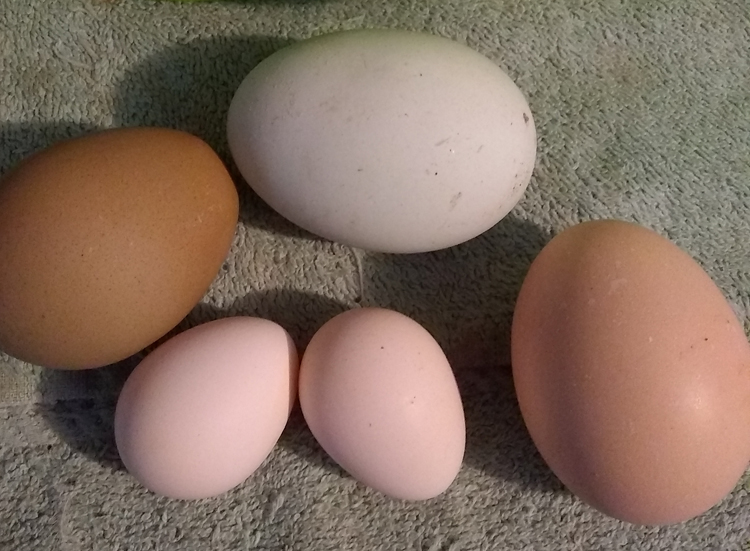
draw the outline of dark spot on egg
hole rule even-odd
[[[523,113],[523,114],[524,121],[527,125],[529,121],[530,120],[528,115],[525,113]]]

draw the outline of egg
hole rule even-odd
[[[166,341],[144,359],[127,379],[118,401],[115,414],[115,439],[120,456],[128,471],[144,486],[155,493],[176,499],[190,500],[211,497],[224,493],[240,484],[256,471],[273,449],[283,431],[296,398],[298,358],[292,339],[282,327],[268,320],[248,316],[215,320],[192,328]]]
[[[131,128],[103,131],[60,142],[25,159],[0,180],[0,350],[27,362],[52,368],[80,369],[97,367],[120,361],[150,345],[179,323],[205,294],[220,268],[232,243],[238,218],[238,198],[234,183],[219,157],[205,142],[185,132],[156,128]]]
[[[581,223],[558,234],[542,251],[531,266],[518,297],[512,327],[512,368],[522,416],[540,453],[562,482],[583,500],[608,515],[636,524],[656,525],[678,523],[702,514],[732,491],[748,465],[750,454],[750,348],[743,330],[726,298],[698,263],[669,240],[644,227],[615,219]]]
[[[370,29],[337,32],[298,42],[271,55],[252,70],[239,87],[230,105],[227,124],[228,140],[234,160],[247,183],[278,213],[305,229],[324,238],[370,250],[393,253],[424,252],[448,247],[472,239],[497,223],[518,203],[530,181],[536,154],[535,125],[526,99],[511,78],[490,59],[463,44],[435,35],[398,30]]]
[[[380,308],[363,308],[344,312],[328,321],[313,337],[303,356],[300,369],[299,396],[302,413],[313,435],[333,460],[360,482],[394,498],[409,500],[423,500],[437,496],[448,488],[459,472],[464,454],[466,432],[462,402],[452,370],[441,348],[427,330],[403,314]]]

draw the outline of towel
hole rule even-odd
[[[141,125],[173,127],[194,133],[210,143],[229,166],[240,190],[241,215],[226,267],[177,331],[223,316],[255,315],[282,323],[302,350],[318,327],[342,310],[381,305],[411,316],[434,334],[453,366],[465,406],[468,439],[464,464],[454,484],[437,499],[414,503],[390,499],[356,482],[322,452],[296,409],[276,449],[252,478],[225,495],[195,502],[172,501],[144,490],[121,466],[112,434],[112,417],[119,389],[144,352],[114,366],[83,372],[51,371],[0,354],[0,550],[373,550],[446,551],[469,550],[750,550],[750,479],[744,478],[724,501],[699,518],[669,527],[637,527],[607,517],[581,502],[561,485],[535,450],[518,410],[509,367],[509,332],[515,298],[531,261],[553,235],[581,221],[603,218],[626,219],[654,229],[690,253],[714,279],[750,333],[750,8],[746,0],[702,0],[663,2],[628,0],[265,0],[184,3],[152,0],[0,0],[0,175],[30,153],[65,138],[104,128]],[[336,30],[378,27],[424,31],[452,38],[486,55],[510,75],[528,99],[538,130],[538,156],[533,178],[523,199],[508,216],[484,234],[450,249],[414,255],[373,254],[310,235],[276,214],[243,183],[229,156],[224,121],[235,88],[259,61],[288,44]]]

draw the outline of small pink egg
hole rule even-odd
[[[271,321],[249,317],[236,317],[213,321],[190,329],[164,343],[142,361],[129,377],[119,398],[115,418],[115,437],[120,456],[128,471],[144,486],[156,493],[178,499],[198,499],[221,494],[242,483],[260,466],[275,446],[286,424],[296,397],[298,358],[294,344],[286,331]]]
[[[459,472],[464,454],[466,434],[463,407],[453,372],[441,348],[427,330],[405,315],[381,308],[364,308],[345,312],[328,321],[313,337],[303,357],[300,372],[300,403],[303,414],[314,436],[329,455],[357,480],[389,496],[410,500],[422,500],[437,496],[448,488]]]

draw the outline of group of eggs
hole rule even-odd
[[[564,484],[587,503],[614,517],[643,525],[679,522],[705,512],[733,489],[750,461],[750,349],[743,328],[722,293],[693,259],[655,232],[626,222],[610,220],[581,223],[557,235],[534,260],[517,299],[511,335],[512,369],[522,416],[542,456]],[[315,234],[353,246],[388,253],[426,252],[466,242],[498,223],[519,201],[530,179],[536,155],[536,133],[527,102],[514,83],[493,62],[464,45],[432,35],[392,30],[361,30],[329,34],[291,45],[259,63],[238,88],[228,113],[228,141],[237,168],[259,196],[285,217]],[[279,439],[297,397],[310,430],[328,454],[357,480],[395,498],[415,500],[435,497],[451,485],[462,465],[466,434],[463,408],[453,372],[440,346],[424,328],[401,313],[381,308],[357,308],[335,316],[316,332],[301,358],[287,331],[272,321],[251,317],[224,318],[193,327],[161,343],[133,370],[119,397],[115,418],[115,439],[124,465],[147,489],[172,498],[195,499],[218,495],[240,484],[264,462]],[[120,361],[161,339],[198,303],[218,273],[233,242],[239,207],[235,184],[218,156],[200,139],[177,130],[127,127],[63,141],[24,160],[0,181],[0,349],[21,359],[50,368],[87,369]]]

